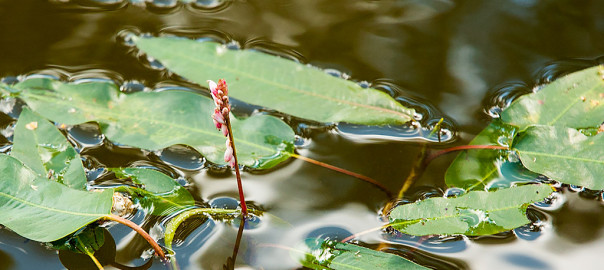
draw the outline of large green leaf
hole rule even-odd
[[[47,242],[59,239],[90,223],[110,214],[112,203],[113,190],[109,189],[102,192],[89,192],[72,189],[64,185],[39,176],[22,164],[18,159],[5,155],[0,155],[0,223],[22,236],[36,241]]]
[[[437,197],[399,206],[393,209],[390,215],[390,221],[392,226],[401,232],[413,235],[424,235],[441,234],[450,235],[454,234],[477,235],[486,235],[493,234],[516,228],[529,223],[526,214],[526,209],[530,203],[541,201],[549,196],[553,190],[549,185],[528,185],[503,189],[491,192],[483,191],[472,191],[459,197],[451,198]]]
[[[600,190],[604,189],[604,133],[593,136],[586,136],[574,129],[561,127],[539,126],[535,126],[527,129],[525,133],[520,136],[518,142],[515,147],[524,166],[533,171],[547,176],[553,179],[564,183],[582,186],[595,190]]]
[[[549,84],[537,92],[532,94],[523,96],[514,102],[501,115],[503,121],[516,126],[523,130],[532,125],[538,125],[561,126],[575,128],[586,128],[600,125],[604,119],[604,66],[595,66],[560,78]]]
[[[200,85],[207,85],[206,80],[224,78],[229,85],[229,96],[250,103],[274,109],[294,116],[321,122],[344,122],[369,125],[402,124],[411,120],[414,111],[403,106],[387,94],[371,88],[365,89],[353,82],[333,77],[318,69],[278,57],[251,50],[228,50],[223,45],[212,42],[201,42],[180,38],[158,37],[134,37],[135,44],[148,55],[158,60],[170,70]]]
[[[392,254],[378,251],[351,244],[331,241],[327,241],[320,239],[307,239],[307,244],[312,241],[313,248],[302,263],[306,267],[319,270],[325,269],[344,270],[376,270],[397,269],[412,270],[429,269],[399,256]]]
[[[132,94],[122,94],[114,83],[103,81],[93,81],[76,84],[41,78],[32,78],[16,84],[7,90],[22,99],[36,112],[58,123],[65,124],[78,124],[90,121],[98,121],[105,135],[113,142],[151,150],[161,149],[176,144],[184,144],[192,146],[213,163],[224,164],[223,155],[225,148],[225,138],[215,127],[210,116],[214,109],[214,105],[211,99],[191,92],[181,91],[139,92]],[[288,158],[293,151],[294,134],[291,128],[278,118],[265,115],[256,115],[241,121],[232,116],[232,125],[239,162],[244,165],[254,168],[262,169],[271,167]]]
[[[28,108],[24,108],[19,117],[14,132],[13,146],[10,155],[18,159],[35,172],[42,177],[48,177],[75,189],[85,189],[87,180],[81,160],[80,156],[77,152],[58,129],[46,119],[32,112]]]
[[[189,208],[194,205],[195,201],[188,191],[170,177],[160,172],[154,170],[142,168],[111,168],[109,170],[115,173],[117,178],[129,178],[131,181],[139,186],[138,188],[125,186],[117,189],[122,189],[134,195],[138,196],[142,206],[148,209],[152,209],[151,213],[156,215],[169,214],[167,211],[172,212]]]
[[[447,170],[445,176],[446,186],[462,188],[466,190],[483,190],[492,181],[502,176],[499,169],[501,165],[505,160],[508,152],[504,150],[488,149],[472,149],[461,152],[452,163]],[[513,138],[516,134],[516,129],[497,120],[495,120],[475,137],[470,143],[470,145],[486,145],[511,146]]]

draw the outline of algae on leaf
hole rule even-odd
[[[549,196],[554,190],[548,185],[542,184],[540,185],[530,185],[501,189],[493,192],[481,191],[473,191],[458,197],[450,198],[438,197],[398,206],[390,214],[390,225],[399,231],[407,234],[420,236],[438,234],[450,235],[455,234],[474,235],[489,235],[513,229],[529,223],[526,213],[527,206],[532,203],[541,201]]]
[[[214,106],[212,99],[191,92],[181,91],[139,92],[131,94],[122,94],[114,83],[106,81],[92,81],[81,83],[66,83],[46,78],[31,78],[11,86],[5,86],[4,90],[26,102],[31,109],[54,122],[71,125],[94,121],[98,122],[104,134],[113,142],[150,150],[156,150],[176,144],[190,145],[212,162],[218,164],[224,164],[223,155],[225,149],[224,138],[216,129],[210,116],[213,112]],[[237,150],[240,163],[249,167],[259,169],[269,168],[287,159],[293,151],[294,133],[290,127],[278,118],[266,115],[255,115],[242,120],[231,117],[234,136],[237,143]]]
[[[242,101],[269,108],[298,117],[320,122],[343,122],[368,125],[403,124],[413,119],[414,110],[405,107],[386,93],[370,88],[363,88],[354,82],[334,77],[316,68],[253,50],[229,50],[221,44],[210,42],[202,42],[180,38],[162,37],[133,37],[134,42],[139,49],[158,60],[170,70],[200,85],[205,85],[208,79],[224,78],[229,84],[229,95]]]

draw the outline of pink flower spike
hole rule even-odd
[[[222,126],[221,130],[224,136],[228,136],[229,132],[226,126],[227,125],[222,125]]]
[[[233,150],[230,146],[226,148],[224,155],[224,161],[227,162],[228,162],[234,159],[233,152]]]
[[[217,87],[217,85],[214,81],[210,80],[207,80],[208,85],[209,83],[209,88],[213,94],[213,91],[214,93]]]
[[[225,119],[222,113],[216,108],[212,117],[214,120],[222,125],[225,124]],[[220,128],[219,126],[218,128]]]

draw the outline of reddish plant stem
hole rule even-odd
[[[241,177],[238,163],[237,158],[236,150],[233,135],[233,131],[231,127],[230,118],[228,114],[225,118],[225,124],[227,125],[229,140],[231,144],[231,146],[233,150],[233,155],[235,162],[234,170],[235,169],[237,181],[239,196],[241,205],[242,213],[245,219],[248,215],[248,212],[247,207],[244,196]]]
[[[461,146],[457,146],[445,149],[437,152],[431,155],[427,158],[426,157],[425,163],[428,164],[433,160],[438,157],[445,154],[456,151],[474,149],[484,149],[505,150],[509,150],[509,147],[493,145],[463,145]]]
[[[120,223],[129,227],[136,231],[139,235],[140,235],[152,246],[155,251],[162,259],[162,260],[167,261],[165,254],[162,249],[157,243],[148,233],[135,223],[129,220],[113,214],[109,214],[111,215],[105,216],[106,219],[114,221]]]
[[[389,198],[393,198],[393,194],[384,186],[382,184],[371,178],[357,173],[352,172],[348,170],[341,168],[319,161],[306,157],[292,153],[289,154],[289,155],[307,162],[324,167],[325,168],[329,169],[348,175],[362,180],[371,184],[375,186],[381,190],[386,193]]]

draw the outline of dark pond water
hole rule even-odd
[[[483,1],[411,0],[370,1],[366,0],[233,0],[228,2],[199,0],[194,4],[181,4],[168,0],[154,2],[91,0],[1,0],[0,5],[0,78],[41,73],[72,80],[91,77],[112,79],[133,91],[146,87],[177,85],[202,89],[179,81],[164,70],[151,68],[137,57],[123,41],[124,32],[179,35],[193,38],[206,37],[224,41],[236,41],[245,48],[260,48],[323,68],[349,74],[355,81],[368,81],[389,92],[422,113],[421,124],[428,126],[441,116],[454,136],[445,142],[431,144],[436,148],[466,143],[485,126],[497,109],[534,86],[566,73],[596,64],[595,59],[604,53],[604,1],[552,1],[520,0]],[[364,182],[299,160],[293,160],[286,165],[267,173],[243,173],[246,198],[271,214],[254,221],[245,231],[237,263],[239,269],[294,269],[300,267],[289,251],[274,246],[298,247],[307,236],[344,235],[360,232],[383,225],[377,213],[387,200],[383,193]],[[540,205],[528,212],[535,224],[493,236],[473,238],[395,238],[381,232],[365,234],[359,238],[365,246],[389,251],[436,269],[601,269],[601,255],[604,251],[604,210],[601,193],[567,188],[552,203]],[[408,174],[422,142],[421,135],[405,129],[395,132],[343,125],[335,129],[308,126],[303,123],[295,126],[304,142],[298,150],[300,154],[372,177],[396,193]],[[93,169],[103,166],[153,166],[173,175],[189,188],[200,204],[228,205],[237,202],[235,175],[209,169],[199,155],[185,147],[176,146],[163,151],[151,152],[113,145],[98,134],[95,124],[71,128],[70,137],[84,158],[92,180],[100,175]],[[181,269],[221,269],[233,251],[237,225],[200,220],[187,225],[190,234],[175,247]],[[0,269],[63,269],[58,253],[6,230],[0,230]],[[116,261],[125,265],[143,265],[149,253],[145,244],[121,225],[109,228],[116,244]],[[444,188],[444,172],[454,155],[435,160],[410,191],[410,199],[442,193]],[[2,144],[9,145],[14,115],[2,114]],[[139,211],[132,219],[150,228],[163,221]],[[150,269],[166,269],[157,259]],[[8,112],[11,104],[2,103],[3,111]],[[245,111],[246,105],[239,104],[239,110]]]

